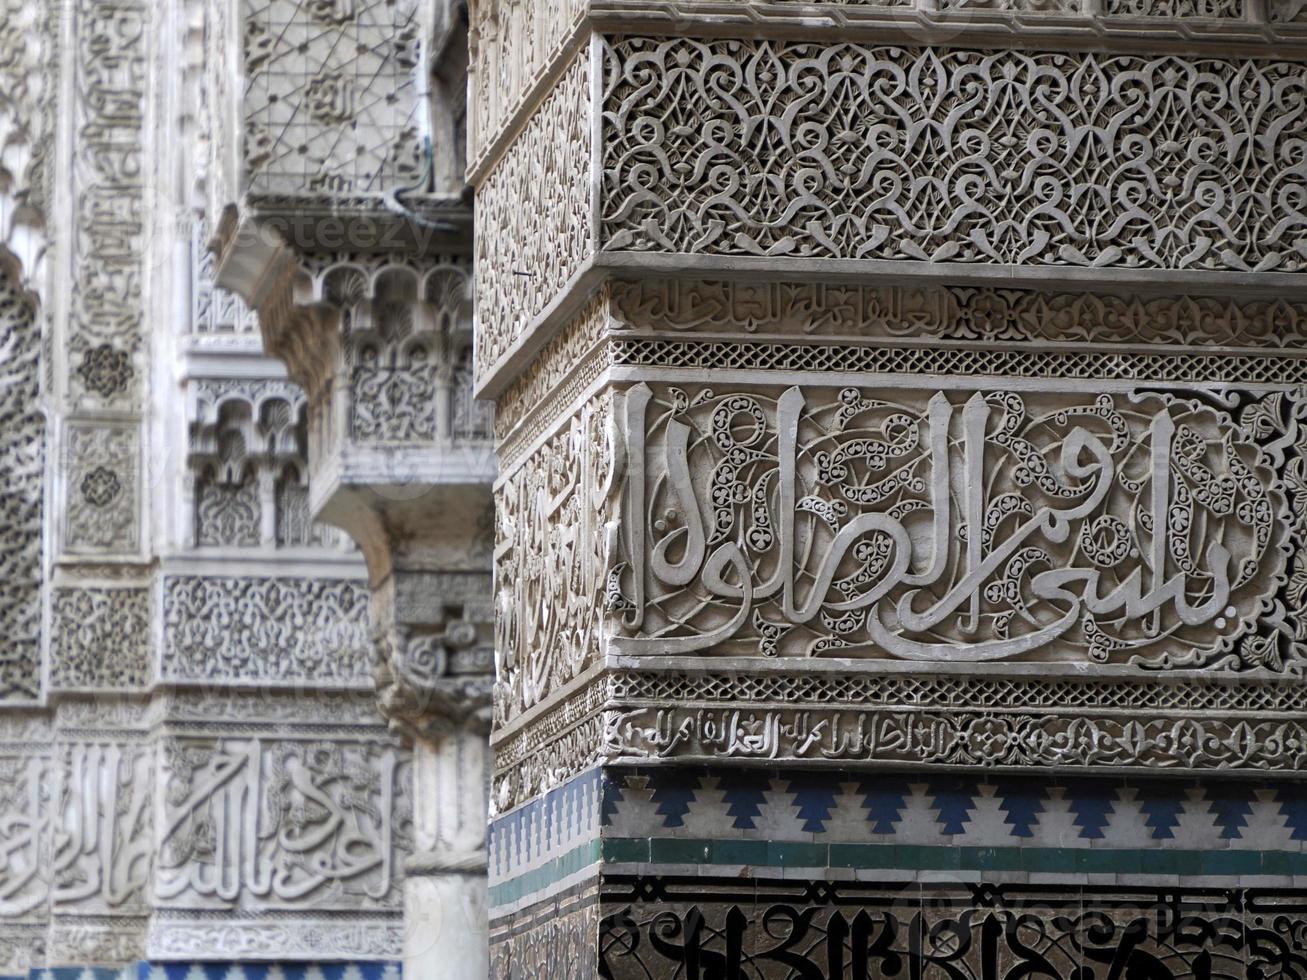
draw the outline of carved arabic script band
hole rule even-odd
[[[831,392],[732,393],[640,384],[627,391],[617,427],[626,438],[619,562],[611,569],[606,594],[618,633],[611,645],[621,653],[864,656],[963,662],[1027,659],[1165,666],[1208,666],[1235,659],[1237,642],[1266,610],[1285,576],[1288,499],[1282,476],[1288,437],[1267,424],[1266,406],[1210,403],[1158,393],[1089,396],[1059,393],[881,391],[852,388]]]

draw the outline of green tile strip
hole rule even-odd
[[[841,843],[783,842],[735,839],[639,838],[613,838],[591,841],[539,867],[489,888],[490,906],[500,907],[533,895],[601,859],[606,864],[740,866],[777,869],[792,868],[828,868],[870,870],[1017,872],[1060,874],[1102,874],[1208,876],[1239,876],[1252,875],[1307,876],[1307,852],[1233,849],[1219,850],[1014,847],[994,847]]]
[[[731,865],[776,868],[830,868],[872,870],[954,870],[1053,873],[1158,874],[1188,876],[1307,875],[1307,852],[1228,849],[1224,850],[1069,848],[1023,846],[991,847],[852,843],[772,842],[752,840],[697,840],[681,838],[604,839],[601,853],[604,863]]]
[[[519,876],[488,888],[489,905],[494,908],[516,902],[524,897],[532,895],[600,860],[600,842],[596,838],[550,861]]]

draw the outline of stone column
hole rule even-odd
[[[958,4],[476,3],[472,19],[472,178],[477,188],[477,391],[497,402],[496,681],[489,894],[493,975],[638,977],[1107,976],[1116,971],[1271,973],[1307,928],[1302,880],[1304,700],[1304,364],[1307,237],[1302,160],[1304,50],[1284,7],[1266,24],[1244,3],[1059,5],[1038,23],[1000,3],[978,14]]]

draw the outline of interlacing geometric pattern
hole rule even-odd
[[[1296,63],[1120,55],[996,52],[759,41],[626,38],[611,42],[605,60],[602,229],[604,248],[717,254],[1184,270],[1300,272],[1307,264],[1307,164],[1301,151],[1307,118],[1307,77]]]
[[[429,179],[420,115],[425,109],[418,95],[420,29],[414,0],[244,0],[244,53],[247,87],[243,102],[245,163],[254,193],[367,195],[405,188],[420,189],[424,175]]]
[[[45,435],[45,423],[39,407],[40,328],[32,307],[7,276],[0,274],[0,432],[4,432],[0,444],[0,631],[4,638],[0,646],[0,700],[34,700],[40,693],[41,565]]]

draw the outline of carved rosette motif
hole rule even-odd
[[[139,430],[133,425],[78,423],[67,430],[66,465],[68,502],[65,517],[64,548],[71,553],[98,554],[136,551],[139,545]]]

